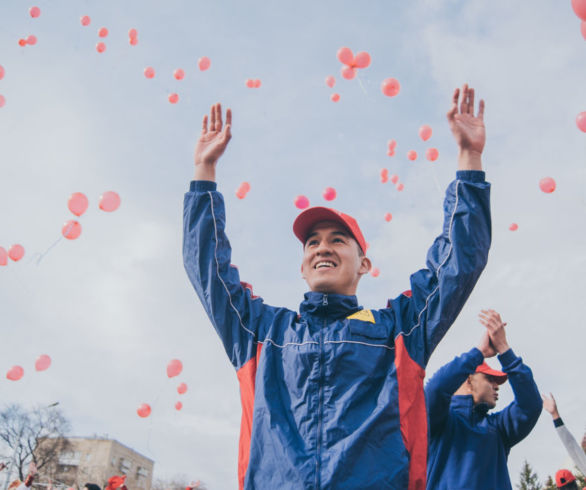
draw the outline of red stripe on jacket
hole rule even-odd
[[[251,435],[253,422],[253,414],[255,394],[255,380],[258,363],[260,356],[262,344],[258,344],[256,355],[248,361],[237,371],[237,375],[240,386],[241,401],[242,409],[241,425],[239,445],[238,468],[238,478],[240,490],[244,489],[244,481],[249,462],[250,452]]]
[[[409,483],[408,490],[424,490],[426,486],[427,446],[427,416],[423,384],[423,380],[425,376],[425,370],[410,357],[405,346],[403,336],[399,335],[395,340],[396,354],[395,362],[397,375],[400,421],[401,432],[404,444],[410,456],[409,469]]]

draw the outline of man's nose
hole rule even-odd
[[[320,241],[316,250],[317,255],[322,255],[331,253],[331,249],[329,243],[325,240],[321,240],[323,241]]]

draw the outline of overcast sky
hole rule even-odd
[[[312,205],[331,205],[356,216],[370,245],[369,254],[380,275],[363,279],[357,295],[363,307],[378,308],[407,288],[410,274],[423,266],[427,249],[441,229],[443,191],[455,175],[457,149],[445,121],[453,89],[468,81],[486,101],[487,143],[483,160],[492,185],[493,242],[488,265],[462,313],[432,357],[427,374],[478,343],[483,330],[476,317],[480,308],[494,307],[508,323],[509,343],[533,370],[541,392],[553,392],[567,426],[579,441],[586,427],[584,287],[586,270],[586,135],[576,128],[575,117],[586,108],[586,44],[569,0],[494,1],[270,1],[38,0],[2,0],[0,8],[0,63],[6,71],[0,89],[6,101],[0,112],[0,246],[24,245],[25,258],[0,268],[1,326],[0,357],[0,401],[33,405],[59,401],[77,436],[107,435],[155,460],[155,476],[183,475],[206,482],[210,489],[236,488],[240,403],[236,376],[182,268],[182,200],[193,174],[193,149],[204,113],[217,100],[233,109],[233,138],[218,167],[219,188],[227,200],[227,229],[241,275],[268,304],[297,308],[306,287],[300,275],[301,248],[291,230],[297,194],[307,195]],[[528,459],[543,480],[568,461],[545,411],[531,435],[511,451],[508,465],[515,482],[523,460]],[[73,218],[66,205],[73,191],[86,193],[91,206],[80,219],[83,234],[76,240],[60,240],[62,223]],[[370,53],[373,62],[352,81],[342,79],[336,53],[341,46]],[[123,204],[110,214],[97,209],[99,196],[110,189],[119,193]],[[402,84],[398,97],[384,97],[379,85],[390,76]],[[182,376],[167,379],[165,366],[172,357],[183,361]],[[403,192],[378,178],[382,168],[399,176]],[[35,373],[34,360],[43,353],[54,359],[48,371]],[[552,195],[540,192],[539,180],[550,175],[558,185]],[[14,383],[3,374],[14,365],[24,366],[25,377]],[[141,402],[152,405],[152,416],[141,420],[135,410]],[[423,123],[434,128],[431,139],[423,143],[417,133]],[[325,187],[335,187],[338,197],[328,204],[321,196]],[[432,164],[423,157],[430,146],[439,149],[439,159]],[[234,193],[243,180],[252,188],[242,201]],[[19,47],[18,40],[34,33],[38,44]],[[196,60],[208,55],[212,67],[200,72]],[[397,140],[396,156],[386,156],[388,139]],[[138,29],[138,45],[128,44],[128,29]],[[501,408],[512,399],[507,385],[499,402]],[[261,88],[246,88],[247,78],[261,79]],[[180,381],[188,384],[188,392],[180,397],[175,390]],[[29,6],[39,5],[41,17],[30,18]],[[148,65],[157,71],[153,80],[142,75]],[[172,78],[177,67],[186,70],[183,81]],[[414,163],[405,158],[411,148],[420,154]],[[110,29],[105,40],[97,37],[100,26]],[[329,74],[337,79],[332,89],[323,82]],[[92,17],[89,27],[80,24],[82,14]],[[166,99],[174,91],[180,96],[176,105]],[[104,54],[95,50],[100,39],[107,45]],[[173,407],[179,399],[185,407],[179,412]]]

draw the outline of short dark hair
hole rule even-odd
[[[86,488],[89,490],[101,490],[101,487],[98,485],[94,483],[86,483],[84,487],[85,488]]]

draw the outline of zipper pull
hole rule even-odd
[[[323,298],[322,302],[323,306],[327,306],[328,304],[328,298],[327,293],[323,295]]]

